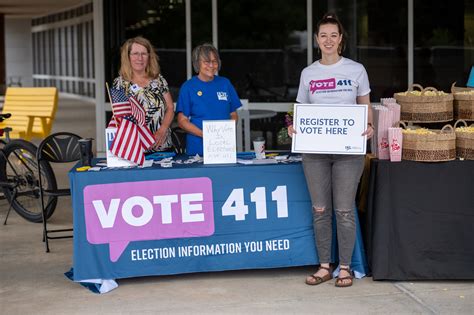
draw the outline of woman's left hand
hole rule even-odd
[[[373,137],[374,133],[374,128],[370,123],[367,127],[367,128],[362,135],[363,136],[367,135],[367,139],[369,139]]]
[[[159,148],[159,147],[165,142],[168,131],[168,130],[169,129],[162,126],[154,133],[155,143],[153,147],[155,149]]]

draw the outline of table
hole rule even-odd
[[[312,223],[311,206],[301,163],[271,165],[177,165],[172,168],[162,167],[103,170],[96,172],[78,172],[74,169],[69,172],[74,214],[74,251],[73,264],[75,281],[90,279],[113,279],[151,275],[162,275],[195,272],[311,265],[318,263],[314,242]],[[364,275],[366,263],[359,229],[353,256],[352,268]]]
[[[243,150],[247,151],[251,150],[251,139],[250,121],[254,119],[262,119],[275,117],[277,114],[277,112],[272,110],[248,110],[249,105],[248,100],[242,100],[243,106],[237,110],[238,118],[236,131],[237,135],[237,151],[241,152]]]
[[[405,161],[395,163],[374,159],[371,163],[366,229],[367,233],[366,241],[369,262],[374,280],[453,279],[474,279],[474,244],[473,240],[474,216],[474,161],[456,161],[432,163]]]

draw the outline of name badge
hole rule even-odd
[[[136,84],[134,84],[130,86],[130,90],[135,94],[139,92],[142,88]]]

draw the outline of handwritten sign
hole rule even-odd
[[[368,110],[367,105],[353,104],[294,104],[294,117],[293,126],[296,131],[292,141],[292,152],[303,153],[344,154],[366,154],[366,136],[361,136],[367,127],[367,114]]]
[[[203,142],[204,164],[215,164],[236,163],[236,125],[234,120],[211,120],[207,121],[203,121]]]
[[[116,156],[111,152],[110,148],[112,147],[112,143],[116,135],[117,129],[118,128],[114,128],[108,127],[110,128],[106,128],[105,132],[106,136],[106,149],[107,167],[129,167],[136,166],[136,164],[135,163],[122,158]]]

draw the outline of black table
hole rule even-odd
[[[366,229],[366,238],[369,263],[374,280],[453,279],[474,279],[474,161],[456,161],[432,163],[405,161],[395,163],[374,159],[371,164]]]

